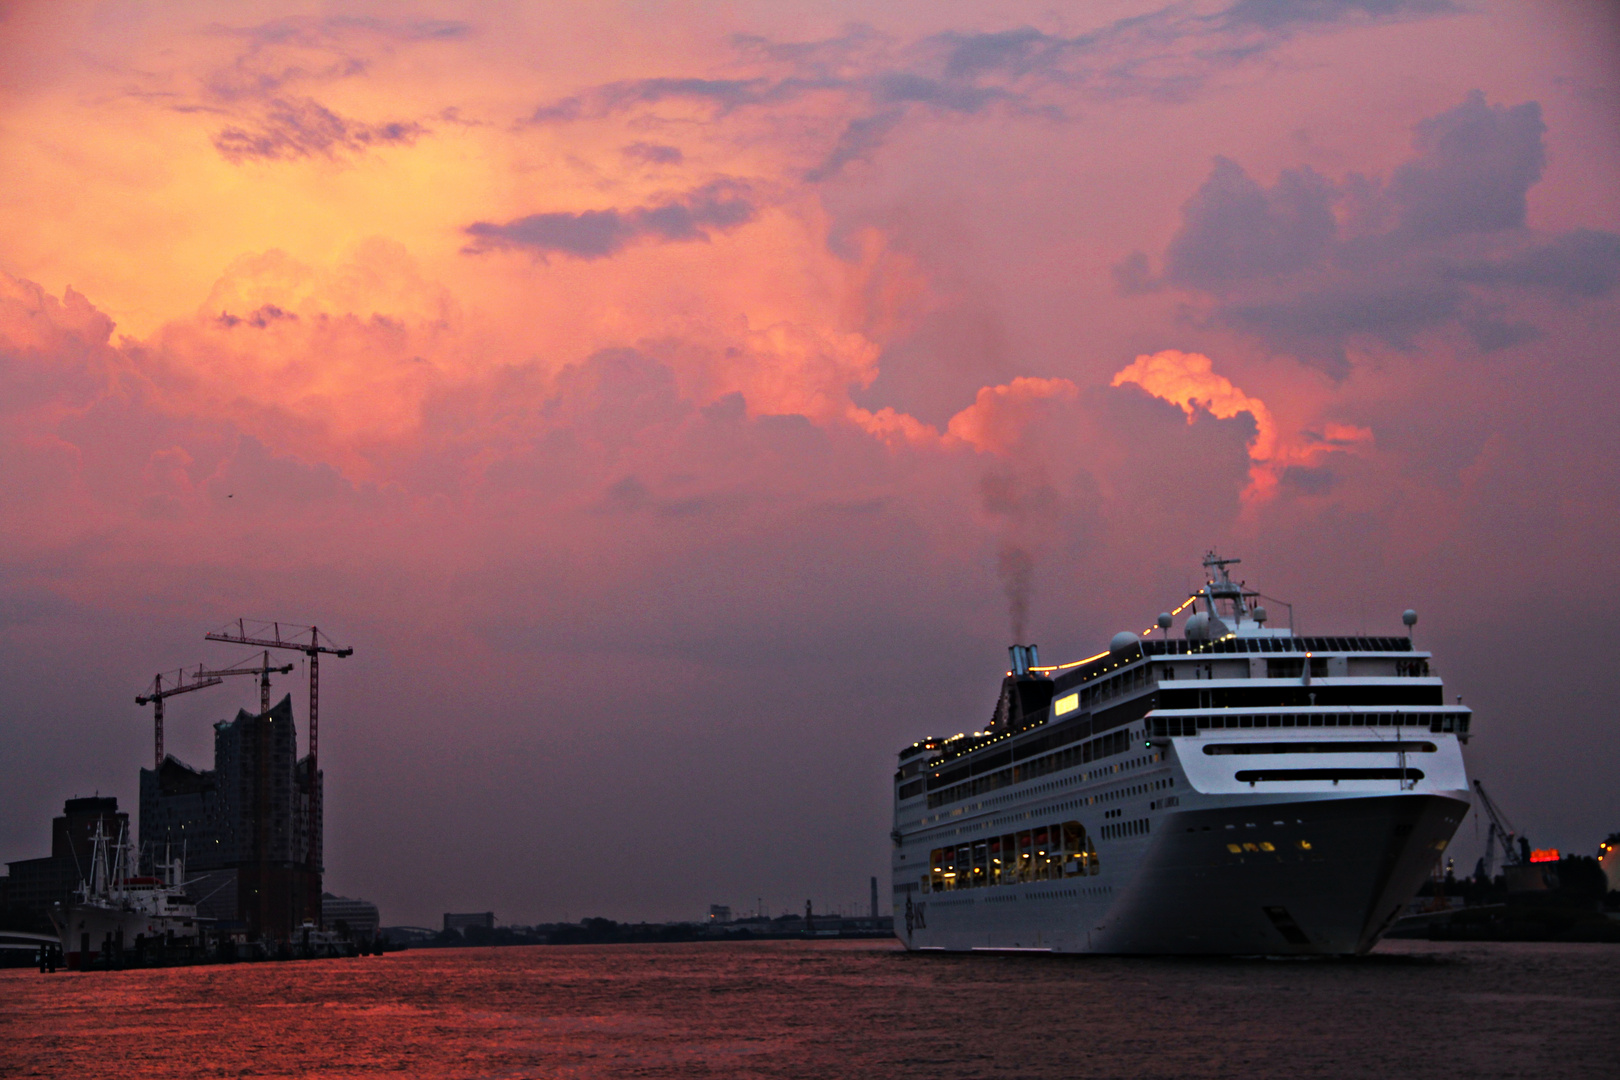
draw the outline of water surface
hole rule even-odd
[[[770,1077],[1164,1077],[1596,1077],[1620,1073],[1614,1048],[1620,1013],[1620,945],[1388,942],[1360,962],[907,955],[885,942],[787,942],[426,950],[360,959],[83,974],[0,970],[0,1075],[59,1077],[421,1077],[425,1078]]]

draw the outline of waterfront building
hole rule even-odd
[[[98,823],[106,836],[127,835],[129,827],[128,813],[118,810],[116,797],[96,797],[66,799],[63,814],[53,819],[51,856],[8,862],[9,878],[6,889],[6,903],[11,909],[39,916],[45,915],[58,903],[68,903],[89,867]]]
[[[322,856],[322,822],[318,815],[310,828],[310,801],[318,796],[323,777],[317,772],[311,784],[309,758],[298,759],[290,695],[264,713],[253,714],[241,709],[235,718],[214,725],[215,762],[212,770],[197,770],[170,755],[158,769],[141,769],[141,838],[144,862],[182,856],[190,874],[207,879],[198,883],[199,910],[242,922],[248,931],[286,940],[305,920],[320,923],[322,911],[309,909],[309,897],[317,894]]]
[[[493,912],[481,912],[479,913],[445,913],[443,917],[443,929],[447,931],[454,930],[460,932],[468,928],[474,927],[493,930],[495,925],[495,917]]]
[[[336,896],[330,893],[322,893],[322,917],[324,925],[329,929],[337,928],[340,923],[347,929],[349,937],[354,940],[370,940],[377,935],[380,925],[379,909],[375,904],[365,900]]]

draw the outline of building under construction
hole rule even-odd
[[[239,921],[249,935],[285,941],[307,920],[319,926],[322,861],[321,774],[310,755],[299,760],[290,695],[256,715],[241,709],[234,719],[214,725],[214,769],[198,770],[167,754],[156,768],[140,770],[140,844],[148,859],[163,858],[165,852],[183,857],[200,908],[225,920]]]

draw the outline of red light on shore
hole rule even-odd
[[[1537,863],[1556,862],[1560,861],[1560,853],[1558,849],[1534,849],[1530,855],[1530,863]]]

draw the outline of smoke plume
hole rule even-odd
[[[1008,601],[1011,641],[1016,644],[1024,643],[1029,606],[1032,592],[1035,562],[1033,554],[1026,548],[1004,539],[997,550],[997,571]]]

